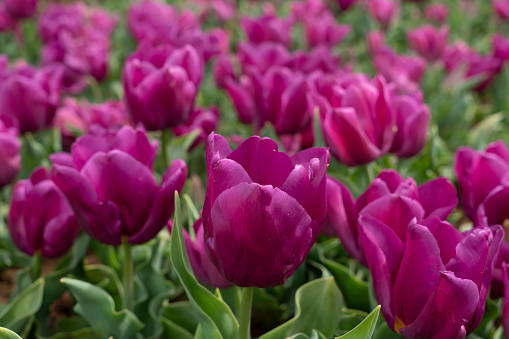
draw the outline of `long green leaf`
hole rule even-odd
[[[34,315],[39,309],[41,305],[43,297],[44,285],[44,279],[40,278],[14,298],[3,310],[0,314],[0,322],[3,326],[11,328],[15,324]]]
[[[371,339],[375,330],[380,311],[380,306],[377,306],[362,322],[351,331],[340,337],[335,338],[337,339]]]

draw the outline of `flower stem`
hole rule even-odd
[[[369,164],[364,165],[364,169],[366,174],[366,176],[368,180],[368,185],[374,180],[374,176],[372,163],[367,163]]]
[[[241,307],[240,314],[240,318],[239,339],[250,339],[250,328],[251,316],[252,304],[254,289],[253,287],[247,287],[243,289]]]
[[[168,151],[169,137],[170,132],[169,129],[164,129],[162,132],[162,152],[163,162],[165,169],[169,167]]]
[[[33,260],[31,268],[31,275],[32,281],[34,281],[38,279],[41,275],[42,267],[42,256],[40,251],[36,251],[38,252],[34,253]]]
[[[122,246],[124,253],[124,261],[123,278],[124,298],[123,302],[124,302],[123,308],[128,310],[133,311],[133,265],[131,253],[131,244],[129,244],[126,236],[122,240]]]

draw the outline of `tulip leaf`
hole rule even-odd
[[[328,338],[332,336],[338,326],[343,306],[343,297],[333,278],[320,278],[307,283],[299,288],[296,293],[295,298],[296,309],[294,317],[285,323],[265,334],[260,337],[260,339],[274,339],[285,338],[296,333],[302,333],[310,335],[313,329],[320,331]]]
[[[373,339],[401,339],[402,337],[401,335],[395,332],[391,329],[389,327],[385,321],[376,329],[376,330],[373,336]]]
[[[336,338],[337,339],[371,339],[375,330],[379,315],[380,311],[380,306],[377,306],[362,322],[351,331],[344,335],[340,337]]]
[[[21,337],[14,332],[6,328],[2,327],[0,327],[0,339],[22,339]]]
[[[184,328],[191,333],[195,332],[198,325],[198,320],[195,313],[192,305],[187,301],[178,301],[180,302],[165,303],[163,313],[163,318],[179,325]]]
[[[171,259],[178,276],[196,313],[206,339],[225,338],[236,338],[238,335],[238,323],[229,306],[222,300],[218,298],[198,282],[192,273],[189,262],[184,241],[180,199],[177,192],[175,192],[175,212],[173,229],[171,237],[170,246]]]
[[[74,308],[74,311],[84,317],[101,337],[107,337],[112,336],[116,338],[130,339],[131,338],[138,338],[137,333],[145,327],[132,312],[127,310],[115,311],[115,307],[113,299],[107,292],[100,288],[87,282],[70,278],[62,278],[61,280],[70,290],[77,302]]]
[[[175,323],[170,320],[166,319],[163,318],[162,321],[164,337],[169,338],[193,339],[193,334],[188,331],[184,328]]]
[[[45,282],[44,284],[44,279],[40,278],[15,297],[2,311],[0,314],[0,324],[20,333],[24,326],[25,320],[30,320],[29,318],[33,316],[40,308],[42,302]]]
[[[323,334],[315,330],[313,330],[310,336],[306,335],[307,334],[300,333],[293,335],[287,338],[288,339],[327,339]]]

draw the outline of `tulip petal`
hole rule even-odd
[[[418,188],[418,193],[419,197],[418,200],[424,209],[425,213],[424,217],[435,216],[444,221],[456,206],[458,202],[456,188],[446,178],[438,178],[433,180],[432,180],[425,183]]]

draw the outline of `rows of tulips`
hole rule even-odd
[[[507,127],[509,78],[509,1],[308,0],[267,2],[218,0],[199,0],[171,3],[156,0],[75,2],[0,0],[0,74],[0,283],[8,272],[16,272],[12,290],[0,306],[0,336],[31,338],[295,338],[496,338],[509,337],[509,188],[509,155]]]

